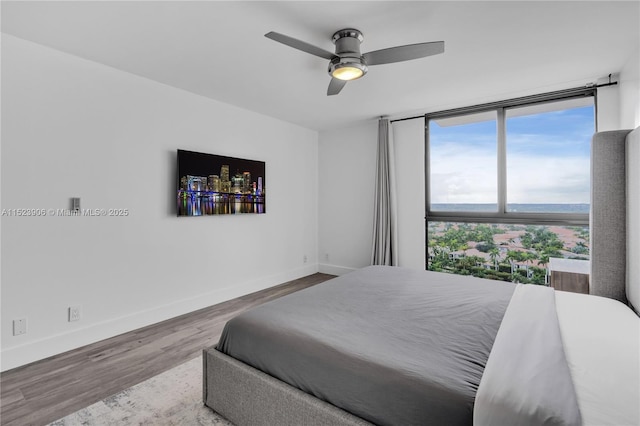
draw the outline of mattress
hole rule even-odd
[[[433,424],[468,425],[473,422],[474,399],[495,338],[515,287],[509,283],[409,269],[372,266],[270,302],[238,316],[227,323],[217,347],[220,351],[307,393],[368,421],[381,425],[416,425]]]

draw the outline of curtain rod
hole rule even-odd
[[[597,89],[597,88],[610,86],[619,84],[616,82],[607,82],[609,83],[604,83],[596,85],[592,83],[584,86],[585,87],[579,87],[571,89],[564,90],[556,92],[550,92],[546,94],[540,94],[545,95],[556,93],[560,93],[574,91],[582,90]],[[390,120],[390,124],[391,123],[409,120],[421,118],[425,117],[426,113],[421,115],[402,118],[398,119]],[[482,104],[477,106],[491,105],[491,103],[486,104]],[[533,95],[536,96],[541,96],[539,95]]]

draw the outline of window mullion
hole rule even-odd
[[[498,216],[503,216],[507,213],[506,202],[507,183],[506,150],[506,127],[505,112],[504,108],[497,108],[497,118],[496,122],[497,128],[497,181],[498,195],[497,199],[498,205]]]

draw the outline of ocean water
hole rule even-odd
[[[523,204],[511,203],[507,205],[508,212],[546,213],[589,213],[590,205],[586,203],[574,204],[565,203],[551,204]],[[463,211],[472,212],[497,212],[497,204],[484,204],[480,203],[476,204],[468,203],[432,203],[432,210],[440,212],[442,211],[457,212]]]

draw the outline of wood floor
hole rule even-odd
[[[188,314],[127,333],[12,370],[0,374],[1,400],[0,423],[6,426],[45,425],[49,423],[201,355],[201,350],[217,342],[226,321],[243,311],[265,302],[328,280],[334,276],[318,273],[222,303]]]

